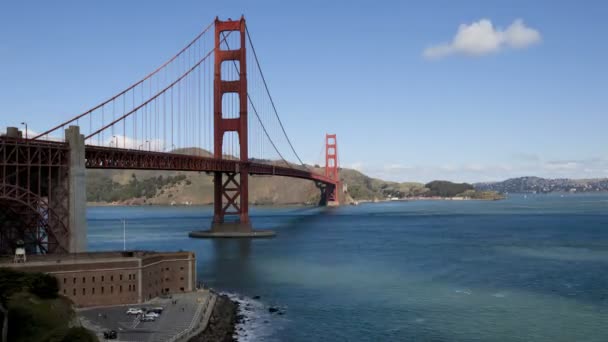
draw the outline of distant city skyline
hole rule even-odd
[[[234,19],[245,15],[281,118],[303,161],[322,165],[322,147],[325,132],[338,134],[340,166],[357,169],[371,176],[394,181],[428,181],[436,179],[473,182],[493,181],[522,176],[535,176],[551,178],[608,178],[607,114],[608,48],[601,39],[608,31],[608,4],[601,1],[576,2],[530,1],[517,0],[506,2],[471,1],[361,2],[337,2],[311,1],[303,3],[262,2],[181,2],[177,5],[153,1],[138,3],[111,1],[96,3],[64,2],[6,3],[0,15],[0,126],[19,126],[26,121],[31,132],[38,132],[83,111],[130,85],[174,54],[216,17]]]

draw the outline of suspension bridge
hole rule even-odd
[[[336,135],[327,134],[325,144],[325,173],[319,173],[304,163],[296,151],[282,122],[271,94],[245,20],[246,19],[221,21],[217,18],[180,51],[151,73],[122,91],[88,110],[43,132],[32,133],[10,126],[0,140],[0,254],[12,253],[18,241],[23,241],[29,253],[61,253],[86,251],[86,204],[85,169],[112,169],[202,171],[212,174],[214,183],[214,213],[210,230],[202,234],[208,236],[258,236],[269,232],[254,230],[250,222],[248,203],[248,175],[267,175],[299,178],[314,181],[321,192],[322,204],[338,204],[340,191]]]

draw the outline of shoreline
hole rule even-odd
[[[342,204],[344,206],[353,204],[397,202],[418,201],[494,201],[506,199],[506,196],[499,198],[488,198],[490,199],[476,198],[450,197],[413,197],[394,199],[369,199],[353,200],[350,202]],[[95,202],[87,202],[86,206],[89,207],[196,207],[213,206],[213,203],[195,204],[177,204],[173,205],[164,203],[151,203],[141,204],[119,203]],[[305,203],[273,204],[259,204],[251,203],[250,206],[255,207],[274,208],[307,207],[317,207],[317,204]]]
[[[86,205],[88,207],[194,207],[213,206],[213,203],[191,204],[188,205],[184,204],[177,204],[173,205],[169,204],[152,203],[140,204],[118,203],[98,202],[87,202]],[[316,207],[316,204],[306,203],[300,203],[278,204],[260,204],[250,203],[250,206],[257,207],[279,208],[284,207]]]
[[[360,200],[356,200],[351,203],[352,205],[384,203],[395,202],[434,201],[497,201],[504,200],[508,197],[504,196],[499,198],[486,198],[488,199],[480,198],[476,198],[454,197],[414,197],[395,199],[388,199],[366,200],[368,199]]]
[[[237,325],[239,322],[239,304],[231,299],[225,294],[219,293],[212,291],[217,297],[215,304],[206,328],[197,335],[190,338],[188,342],[220,341],[227,342],[235,342],[239,340],[235,338]]]
[[[260,296],[256,296],[250,297],[235,293],[225,292],[218,292],[211,290],[215,295],[217,299],[215,305],[208,322],[206,329],[188,340],[188,342],[218,341],[231,342],[242,342],[263,340],[273,335],[276,325],[280,325],[285,323],[285,319],[286,311],[284,307],[269,304],[262,301]]]

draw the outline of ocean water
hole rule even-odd
[[[608,195],[553,195],[512,195],[507,200],[493,202],[447,201],[392,202],[335,208],[290,207],[284,208],[253,208],[251,217],[254,227],[277,230],[277,238],[260,240],[197,240],[186,237],[189,231],[208,227],[213,209],[209,207],[92,207],[88,209],[89,247],[95,250],[123,249],[122,218],[127,220],[126,244],[128,249],[191,250],[197,254],[199,280],[216,289],[227,292],[241,302],[248,320],[239,334],[240,341],[608,341]],[[281,308],[284,315],[268,314],[269,305]]]

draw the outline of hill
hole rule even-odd
[[[70,300],[58,294],[58,286],[56,278],[50,275],[42,273],[25,273],[6,268],[0,268],[0,318],[3,322],[0,333],[6,333],[7,341],[22,342],[36,341],[87,342],[93,342],[98,340],[94,334],[81,327],[76,327],[74,320],[75,314]],[[4,327],[8,331],[1,331]]]
[[[494,191],[502,193],[539,193],[562,192],[591,192],[608,191],[608,179],[548,179],[536,177],[520,177],[505,180],[501,182],[477,183],[474,185],[477,190],[486,191]]]
[[[87,170],[87,201],[92,204],[157,205],[204,205],[213,203],[213,176],[204,172],[153,171],[141,170]],[[483,199],[495,199],[489,191],[482,195],[469,184],[457,184],[445,181],[437,181],[426,184],[411,182],[398,183],[372,178],[354,169],[340,168],[340,177],[347,191],[345,198],[346,203],[353,201],[371,201],[392,198],[403,198],[436,196],[443,197],[453,197],[467,192],[463,197]],[[320,199],[320,192],[312,181],[283,177],[261,176],[251,176],[249,182],[250,189],[249,194],[250,203],[257,205],[317,204]],[[183,148],[171,151],[174,153],[196,155],[207,157],[212,155],[209,151],[197,148]],[[322,175],[326,170],[316,165],[307,167]],[[267,163],[282,165],[279,161],[258,160]],[[224,158],[231,159],[235,157],[226,154]]]
[[[358,200],[369,200],[389,198],[395,197],[399,198],[419,196],[428,191],[422,183],[410,182],[401,183],[386,181],[370,177],[356,170],[343,168],[340,171],[341,180],[346,184],[348,192],[353,199]]]
[[[87,200],[93,204],[156,205],[204,205],[213,203],[213,187],[212,176],[202,172],[136,171],[114,170],[87,170]],[[468,184],[457,184],[441,181],[426,184],[411,182],[398,183],[386,181],[370,177],[356,170],[343,168],[340,171],[340,177],[347,190],[346,202],[383,200],[389,198],[403,198],[436,196],[445,197],[453,197],[468,191],[463,197],[486,199],[487,195],[482,196]],[[320,192],[312,181],[283,177],[261,176],[251,176],[250,181],[250,202],[255,205],[318,204],[320,197]],[[316,172],[323,173],[324,168],[312,167]]]
[[[467,191],[474,190],[474,188],[472,185],[465,183],[455,183],[447,181],[434,181],[427,183],[425,187],[430,190],[425,194],[429,196],[450,197],[454,197]]]

